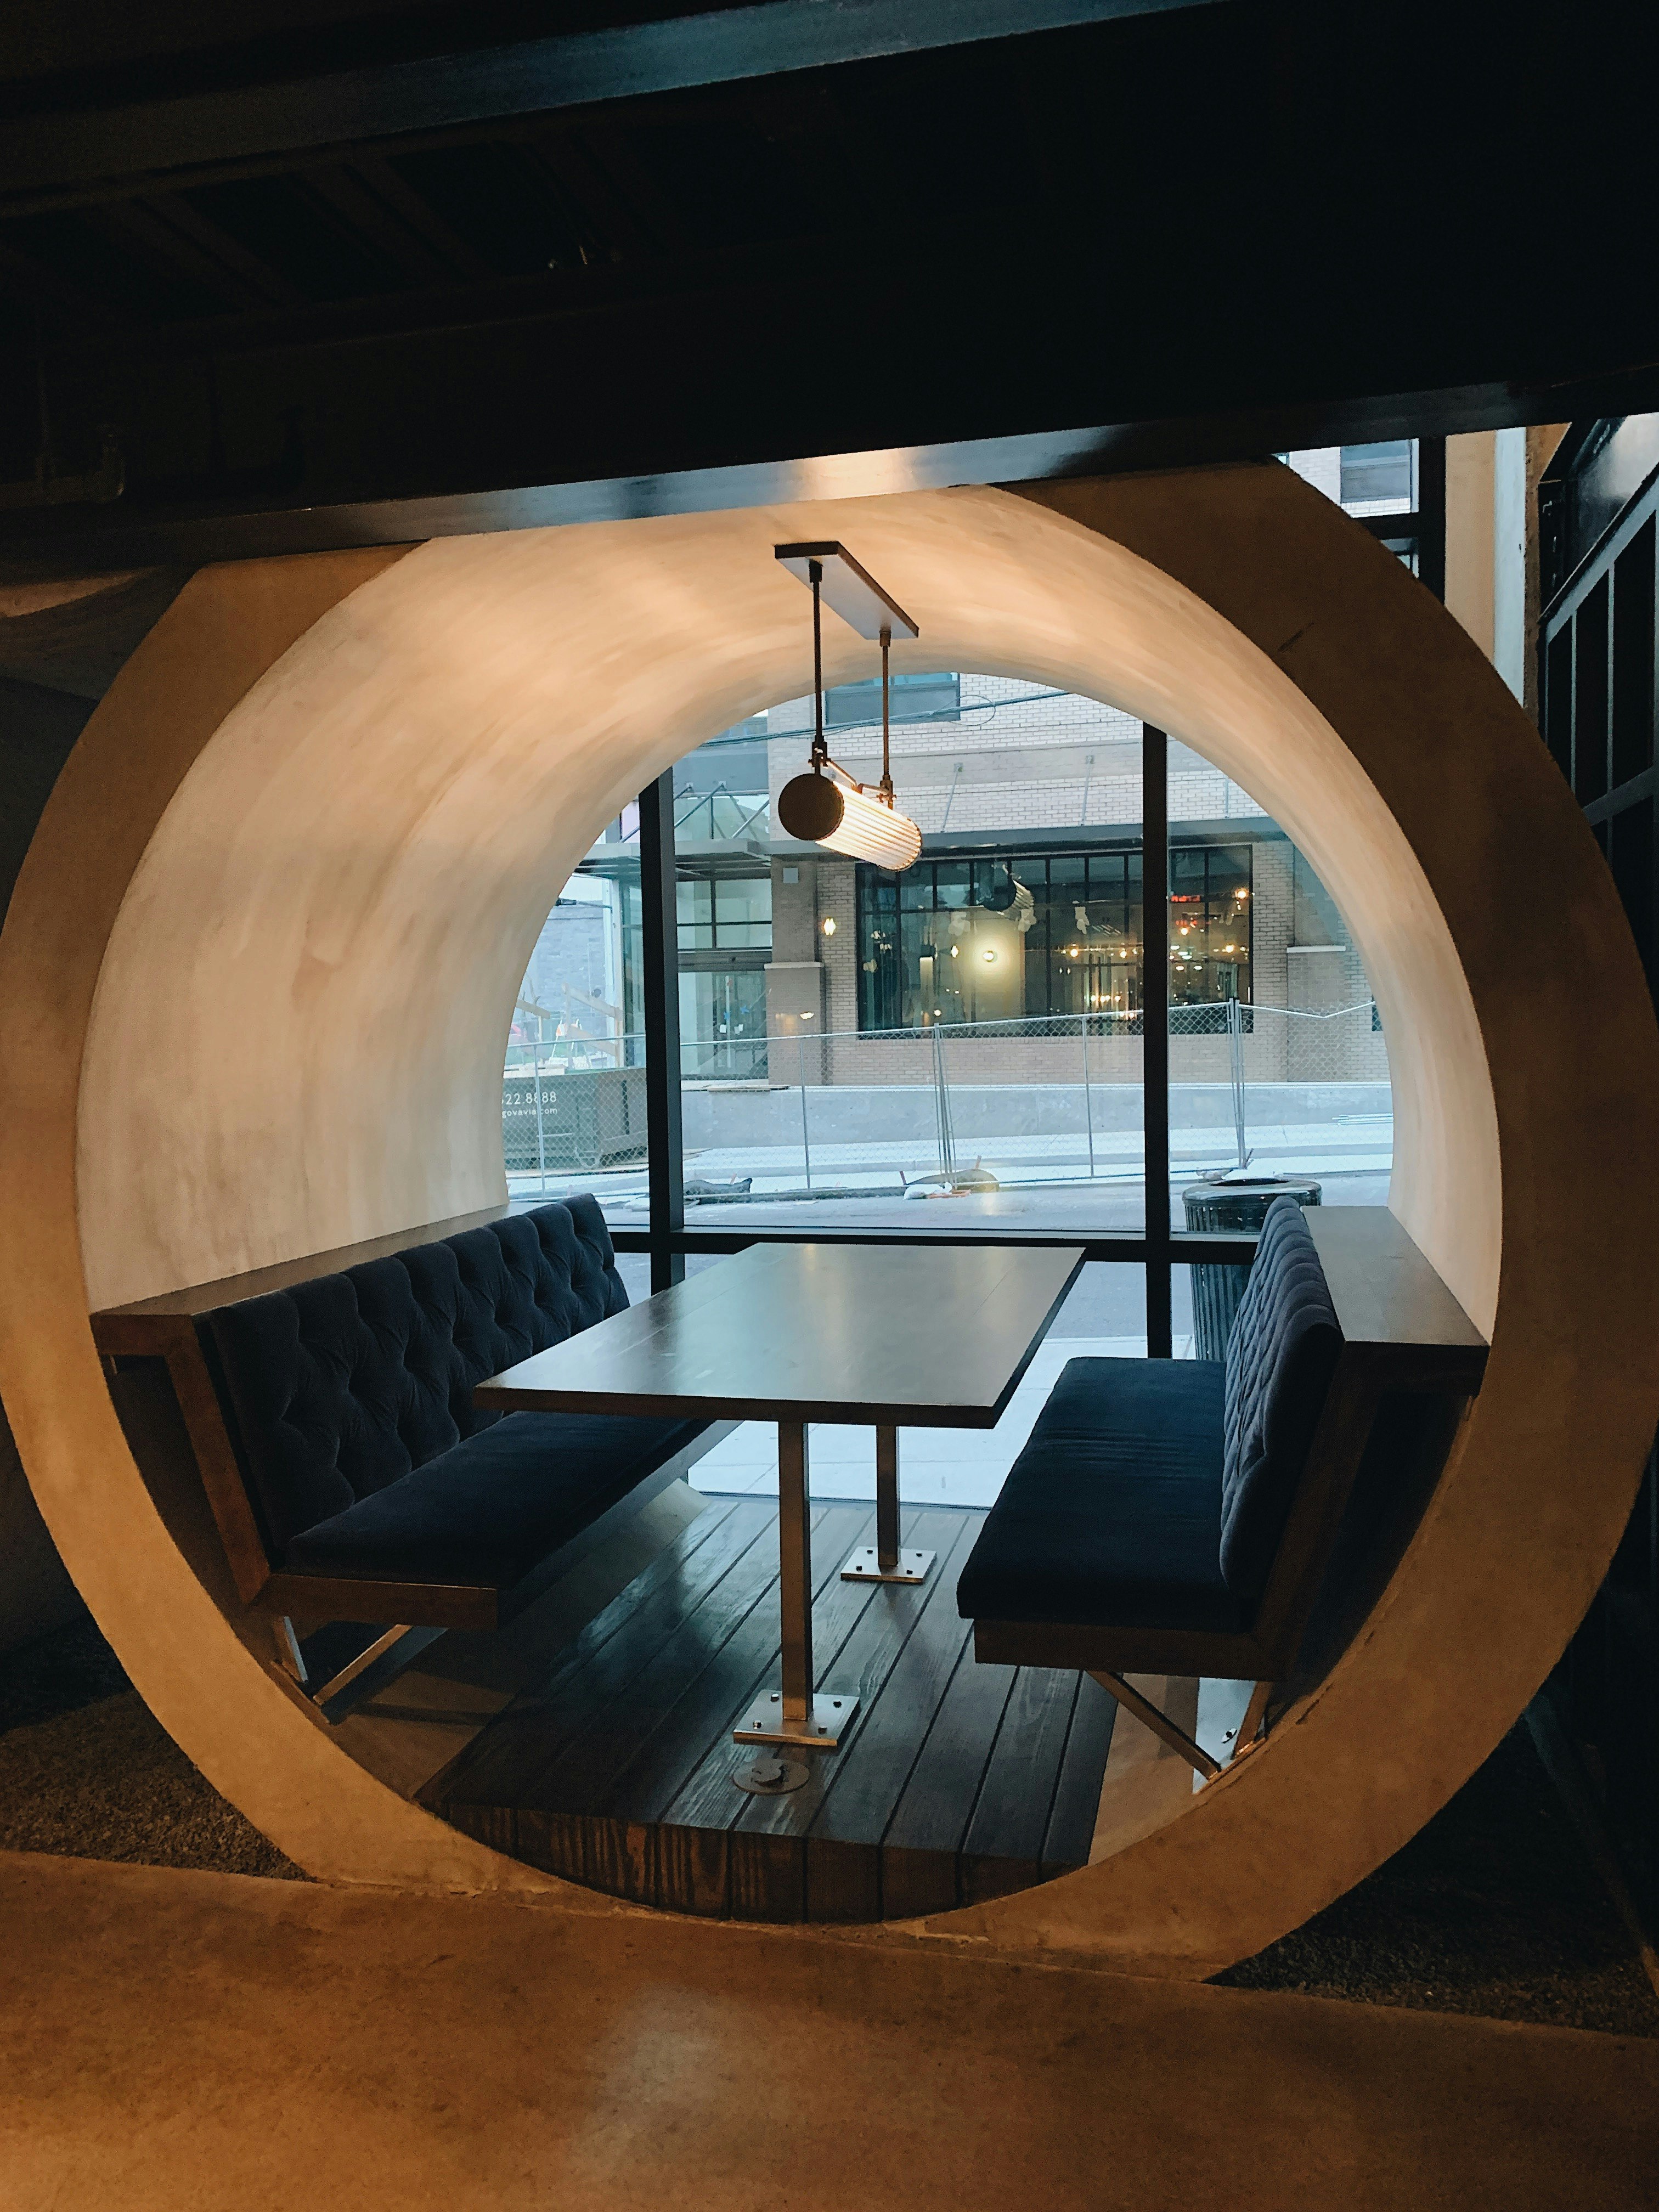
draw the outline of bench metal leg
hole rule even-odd
[[[277,1662],[296,1684],[303,1689],[307,1686],[309,1678],[292,1620],[289,1616],[277,1616],[272,1624]]]
[[[1102,1670],[1089,1670],[1093,1679],[1206,1780],[1221,1771],[1220,1764],[1176,1725],[1158,1707],[1128,1684],[1122,1676]]]
[[[891,1426],[877,1426],[876,1437],[877,1545],[855,1548],[841,1569],[842,1579],[915,1583],[924,1581],[936,1555],[933,1551],[901,1548],[897,1429]]]
[[[332,1725],[393,1679],[417,1656],[447,1632],[442,1627],[397,1624],[386,1628],[321,1686],[314,1686],[291,1618],[282,1614],[272,1622],[279,1664]]]
[[[388,1627],[314,1693],[314,1703],[331,1723],[338,1722],[392,1680],[422,1652],[447,1632],[444,1628],[398,1624]]]
[[[846,1693],[815,1693],[811,1613],[812,1588],[808,1444],[805,1423],[779,1423],[779,1484],[780,1606],[781,1622],[781,1686],[752,1706],[734,1730],[734,1741],[744,1743],[808,1745],[819,1749],[835,1749],[858,1705],[857,1697]]]
[[[1267,1705],[1274,1685],[1271,1682],[1257,1682],[1254,1687],[1250,1699],[1236,1735],[1228,1763],[1237,1759],[1255,1742],[1264,1722]]]

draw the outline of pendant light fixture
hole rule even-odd
[[[896,809],[890,769],[890,645],[894,634],[915,639],[919,628],[840,544],[777,546],[775,556],[811,587],[812,597],[815,720],[809,770],[784,785],[778,799],[778,820],[790,836],[899,872],[909,867],[920,855],[922,837],[917,825]],[[873,795],[829,756],[824,728],[822,664],[822,605],[826,598],[833,610],[862,635],[879,641],[882,661],[883,775]]]

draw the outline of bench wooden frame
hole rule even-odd
[[[1397,1219],[1383,1207],[1318,1208],[1305,1211],[1344,1341],[1328,1397],[1256,1618],[1247,1634],[975,1620],[975,1655],[979,1662],[1073,1668],[1089,1673],[1207,1778],[1220,1765],[1121,1678],[1128,1672],[1252,1680],[1256,1686],[1234,1746],[1235,1754],[1256,1739],[1272,1691],[1295,1664],[1358,1472],[1384,1397],[1401,1393],[1425,1394],[1458,1403],[1479,1395],[1488,1345]]]
[[[239,1599],[247,1610],[273,1617],[278,1661],[290,1674],[297,1671],[294,1620],[392,1622],[398,1631],[491,1630],[502,1625],[504,1592],[495,1586],[301,1574],[275,1567],[270,1559],[198,1328],[198,1318],[219,1308],[297,1285],[505,1218],[513,1210],[505,1205],[101,1311],[90,1316],[94,1343],[111,1376],[125,1359],[158,1359],[164,1362]],[[680,1478],[736,1425],[713,1424],[551,1556],[550,1571],[561,1574]],[[318,1693],[321,1704],[350,1683],[362,1695],[368,1669],[362,1656]],[[515,1612],[546,1583],[534,1574],[514,1589]],[[393,1642],[391,1630],[375,1647]]]

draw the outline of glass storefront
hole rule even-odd
[[[1164,747],[1168,908],[1149,916],[1144,898],[1142,730],[1119,708],[1018,679],[970,673],[917,679],[894,733],[895,781],[926,839],[921,860],[899,877],[773,834],[768,795],[804,765],[811,702],[783,702],[690,753],[675,771],[675,944],[683,1098],[681,1150],[689,1224],[712,1231],[947,1229],[993,1235],[1039,1227],[1100,1236],[1133,1234],[1161,1217],[1182,1228],[1188,1190],[1218,1176],[1291,1176],[1320,1184],[1326,1203],[1376,1203],[1385,1194],[1392,1135],[1386,1052],[1362,963],[1338,912],[1285,830],[1214,763],[1174,737]],[[647,1210],[637,817],[630,809],[586,854],[554,912],[526,978],[512,1066],[510,1171],[551,1190],[562,1174],[599,1191],[617,1229],[638,1228]],[[1167,1218],[1146,1128],[1145,1006],[1148,946],[1168,974]],[[855,774],[879,757],[868,690],[848,685],[836,745]],[[1396,457],[1336,455],[1380,498]]]
[[[771,883],[769,872],[742,876],[689,875],[682,871],[677,884],[678,939],[681,954],[708,950],[765,950],[771,945]]]
[[[858,869],[859,1028],[867,1034],[963,1023],[1094,1014],[1133,1015],[1140,1008],[1144,940],[1140,849],[1138,843],[1112,849],[923,861],[898,878],[871,866]],[[1186,844],[1170,848],[1170,1002],[1188,1006],[1250,1000],[1251,852],[1249,844]]]

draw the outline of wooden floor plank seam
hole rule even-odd
[[[1111,1727],[1093,1684],[1056,1671],[979,1666],[955,1602],[957,1575],[984,1520],[982,1511],[938,1506],[909,1513],[905,1540],[937,1554],[923,1585],[842,1580],[842,1562],[872,1528],[871,1504],[815,1500],[812,1507],[814,1624],[818,1691],[859,1697],[855,1721],[835,1753],[801,1750],[805,1782],[778,1794],[745,1793],[738,1781],[756,1754],[732,1735],[744,1711],[777,1680],[776,1504],[742,1499],[693,1543],[694,1522],[592,1626],[605,1629],[577,1657],[567,1652],[447,1768],[428,1799],[442,1817],[531,1863],[607,1893],[696,1916],[824,1924],[913,1917],[1028,1886],[1085,1859]]]
[[[429,1786],[432,1802],[487,1796],[495,1787],[495,1770],[507,1765],[520,1791],[530,1787],[605,1704],[624,1692],[660,1646],[661,1637],[683,1618],[684,1594],[666,1580],[622,1618],[614,1631],[575,1664],[558,1667],[551,1681],[522,1694]],[[708,1586],[712,1592],[771,1539],[764,1510],[751,1516],[732,1516],[718,1541],[699,1547],[694,1557],[718,1569]]]
[[[692,1764],[683,1770],[687,1779],[710,1752],[723,1747],[734,1759],[743,1757],[742,1748],[731,1742],[732,1730],[763,1689],[771,1662],[769,1655],[759,1674],[751,1676],[734,1703],[727,1701],[716,1709],[710,1736],[706,1715],[700,1748],[692,1754]],[[778,1584],[775,1561],[769,1581],[727,1641],[728,1644],[750,1623],[756,1623],[768,1602],[775,1602]],[[836,1531],[838,1538],[849,1534],[854,1541],[872,1516],[866,1513],[842,1522],[836,1516],[839,1510],[831,1508],[826,1516],[825,1526]],[[665,1713],[663,1723],[643,1736],[629,1765],[638,1765],[646,1758],[652,1739],[669,1720]],[[603,1810],[607,1811],[625,1794],[626,1770],[618,1778]],[[773,1633],[769,1621],[760,1625],[758,1641],[765,1642]],[[824,1547],[840,1557],[837,1543]],[[834,1570],[824,1567],[823,1580]]]
[[[674,1727],[686,1701],[695,1698],[703,1675],[777,1587],[776,1565],[763,1541],[756,1543],[672,1623],[643,1667],[563,1744],[526,1793],[532,1801],[604,1818],[631,1766],[647,1753],[653,1740]],[[719,1633],[709,1634],[715,1620],[723,1623]]]

